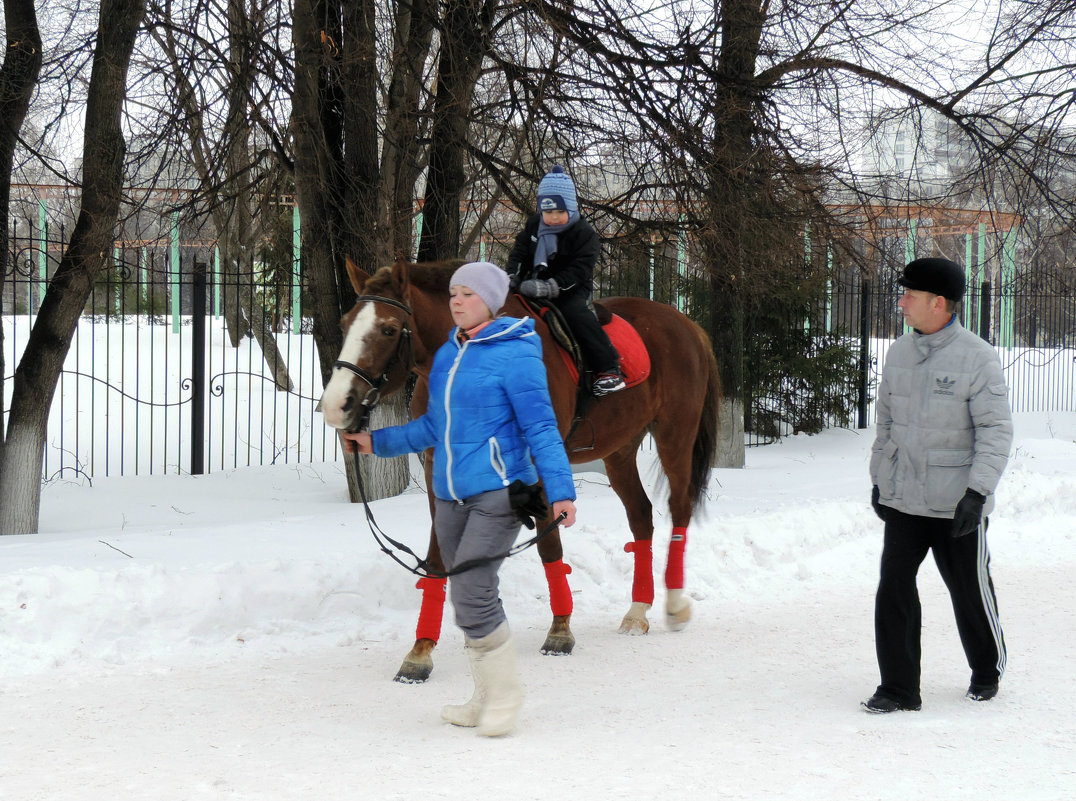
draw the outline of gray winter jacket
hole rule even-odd
[[[907,514],[949,519],[968,488],[987,496],[984,515],[992,509],[994,492],[1009,455],[1013,431],[1005,381],[997,354],[992,346],[954,321],[934,334],[909,333],[899,338],[888,351],[877,400],[877,431],[870,462],[871,480],[880,488],[880,502]]]

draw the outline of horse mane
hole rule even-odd
[[[409,263],[408,268],[409,282],[420,290],[431,291],[447,291],[451,276],[466,260],[453,259],[431,262]],[[378,269],[369,279],[365,287],[365,291],[372,294],[384,294],[386,290],[394,285],[393,266],[385,266]]]

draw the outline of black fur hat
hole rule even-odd
[[[907,264],[898,283],[909,289],[924,291],[939,295],[953,301],[961,301],[965,293],[966,285],[964,270],[957,264],[947,259],[930,257],[917,259]]]

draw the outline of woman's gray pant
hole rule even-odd
[[[449,570],[472,560],[482,560],[507,552],[515,542],[521,526],[520,520],[510,505],[507,488],[474,495],[461,503],[436,499],[434,520],[436,535],[445,566]],[[503,562],[502,558],[484,562],[450,577],[448,588],[457,624],[467,637],[475,639],[489,635],[506,619],[499,594],[498,570]]]

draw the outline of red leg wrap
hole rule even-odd
[[[652,564],[653,560],[652,541],[634,541],[625,544],[625,551],[634,554],[635,565],[632,592],[632,601],[649,604],[653,603],[655,593],[654,588]]]
[[[567,577],[572,571],[572,567],[561,560],[543,564],[549,588],[551,609],[554,616],[571,615],[573,610],[573,600]]]
[[[684,556],[687,538],[687,526],[683,527],[673,527],[671,540],[669,546],[665,577],[666,589],[683,589],[684,583]]]
[[[441,630],[446,594],[447,578],[422,577],[415,586],[422,591],[422,599],[416,633],[416,639],[428,639],[438,642]]]

